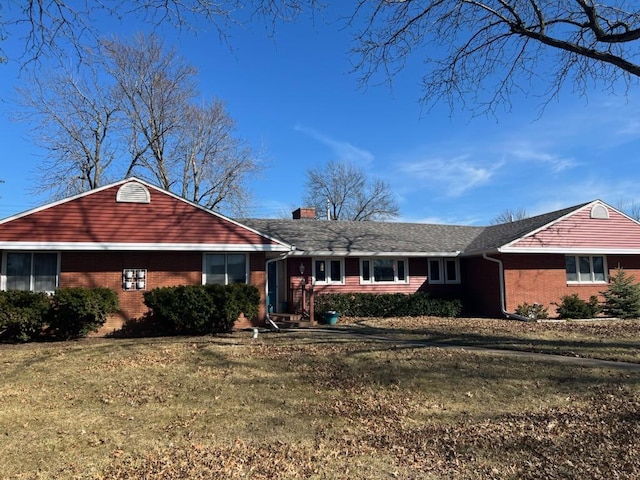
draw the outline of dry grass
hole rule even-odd
[[[341,328],[371,334],[382,334],[395,338],[409,340],[435,342],[443,344],[475,346],[562,355],[637,363],[640,363],[640,349],[638,343],[640,336],[640,320],[613,320],[546,322],[525,322],[480,318],[403,318],[373,319],[345,319],[340,323]]]
[[[96,339],[60,344],[0,346],[3,379],[0,389],[0,477],[27,479],[72,478],[146,479],[239,478],[262,479],[325,478],[383,479],[388,478],[637,478],[640,474],[640,387],[637,374],[613,369],[567,365],[548,360],[400,343],[396,344],[345,335],[333,337],[314,333],[263,334],[256,340],[246,331],[227,336],[130,340]],[[389,335],[424,336],[410,321],[397,319],[368,326]],[[517,338],[507,322],[492,323],[495,337]],[[419,328],[437,329],[444,320],[424,319]]]

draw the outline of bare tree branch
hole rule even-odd
[[[394,196],[388,184],[381,180],[369,180],[363,170],[350,163],[330,160],[326,166],[322,166],[307,170],[306,193],[304,200],[307,204],[315,207],[317,212],[323,212],[328,205],[331,220],[342,220],[361,221],[390,219],[398,216],[399,209]]]
[[[53,198],[60,198],[98,187],[106,180],[107,173],[117,154],[117,147],[112,140],[119,123],[117,102],[108,89],[101,88],[96,70],[86,68],[81,72],[67,71],[50,77],[42,73],[34,79],[31,85],[17,89],[22,103],[27,109],[19,119],[30,121],[34,141],[48,152],[44,167],[39,169],[40,175],[35,190],[40,192],[51,191]]]
[[[598,3],[588,0],[560,0],[556,2],[537,0],[438,0],[373,1],[360,0],[350,25],[359,31],[354,49],[358,59],[356,67],[365,83],[379,73],[388,78],[398,74],[411,54],[422,57],[425,63],[424,100],[430,106],[443,99],[451,105],[472,101],[475,109],[492,113],[499,104],[509,106],[509,99],[516,90],[530,91],[530,85],[547,82],[546,92],[551,99],[559,93],[563,85],[571,82],[580,95],[586,92],[585,84],[595,81],[613,87],[622,79],[626,85],[640,77],[638,40],[640,36],[640,11],[621,0]]]

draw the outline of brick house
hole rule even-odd
[[[270,288],[271,303],[300,301],[295,288],[304,277],[315,293],[344,292],[430,292],[435,296],[461,298],[469,313],[490,316],[512,316],[517,306],[523,303],[538,303],[548,308],[551,316],[555,315],[555,305],[565,295],[576,293],[585,300],[607,288],[610,272],[621,266],[640,281],[640,223],[597,199],[591,202],[517,221],[486,227],[380,222],[335,222],[314,220],[314,211],[297,210],[293,220],[245,220],[244,224],[291,245],[295,245],[295,251],[287,253],[287,262],[274,265],[283,269],[271,277],[290,284],[289,293]]]
[[[0,221],[0,250],[2,254],[0,288],[49,291],[66,286],[106,286],[118,292],[122,311],[105,325],[103,333],[119,328],[124,320],[141,316],[147,310],[141,299],[144,290],[171,285],[239,282],[257,285],[263,297],[259,317],[235,326],[263,325],[270,313],[306,311],[310,295],[334,292],[430,292],[435,296],[460,297],[470,313],[493,316],[511,315],[522,302],[543,304],[553,314],[561,296],[577,292],[584,300],[606,288],[611,271],[620,266],[640,280],[640,224],[599,200],[514,222],[485,227],[383,222],[341,222],[316,220],[314,209],[296,209],[292,219],[231,219],[208,210],[143,181],[131,178],[29,211]]]

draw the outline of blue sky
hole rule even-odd
[[[401,213],[400,221],[485,225],[506,209],[523,210],[532,215],[600,198],[614,206],[621,201],[640,202],[638,155],[640,148],[640,93],[631,89],[625,98],[594,90],[585,99],[566,91],[540,113],[538,97],[515,96],[511,112],[498,112],[497,117],[475,117],[460,107],[453,112],[443,103],[428,111],[418,102],[422,94],[419,83],[425,68],[419,58],[410,58],[406,67],[390,86],[379,77],[361,87],[358,74],[353,72],[350,33],[338,25],[304,19],[292,24],[279,25],[272,39],[262,27],[232,30],[229,45],[222,44],[213,29],[195,35],[168,30],[163,39],[199,69],[201,96],[222,98],[238,127],[237,133],[263,154],[267,169],[251,183],[255,205],[250,213],[257,217],[283,217],[302,204],[306,170],[332,159],[353,161],[372,176],[385,179],[397,195]],[[44,204],[49,198],[30,193],[35,172],[42,163],[43,152],[34,146],[28,136],[28,125],[12,123],[9,119],[16,107],[12,102],[13,88],[21,82],[15,62],[0,66],[0,143],[2,147],[0,218]],[[19,39],[11,37],[2,44],[6,54],[14,58],[23,50]],[[134,32],[140,25],[127,24],[112,26],[113,33]]]

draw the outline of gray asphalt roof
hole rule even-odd
[[[385,222],[364,221],[360,222],[315,220],[309,219],[292,220],[282,219],[237,219],[239,223],[290,245],[295,245],[298,250],[316,252],[320,251],[341,254],[363,252],[448,253],[464,252],[464,254],[477,254],[493,250],[544,226],[585,205],[587,203],[517,221],[485,227],[433,224]]]

